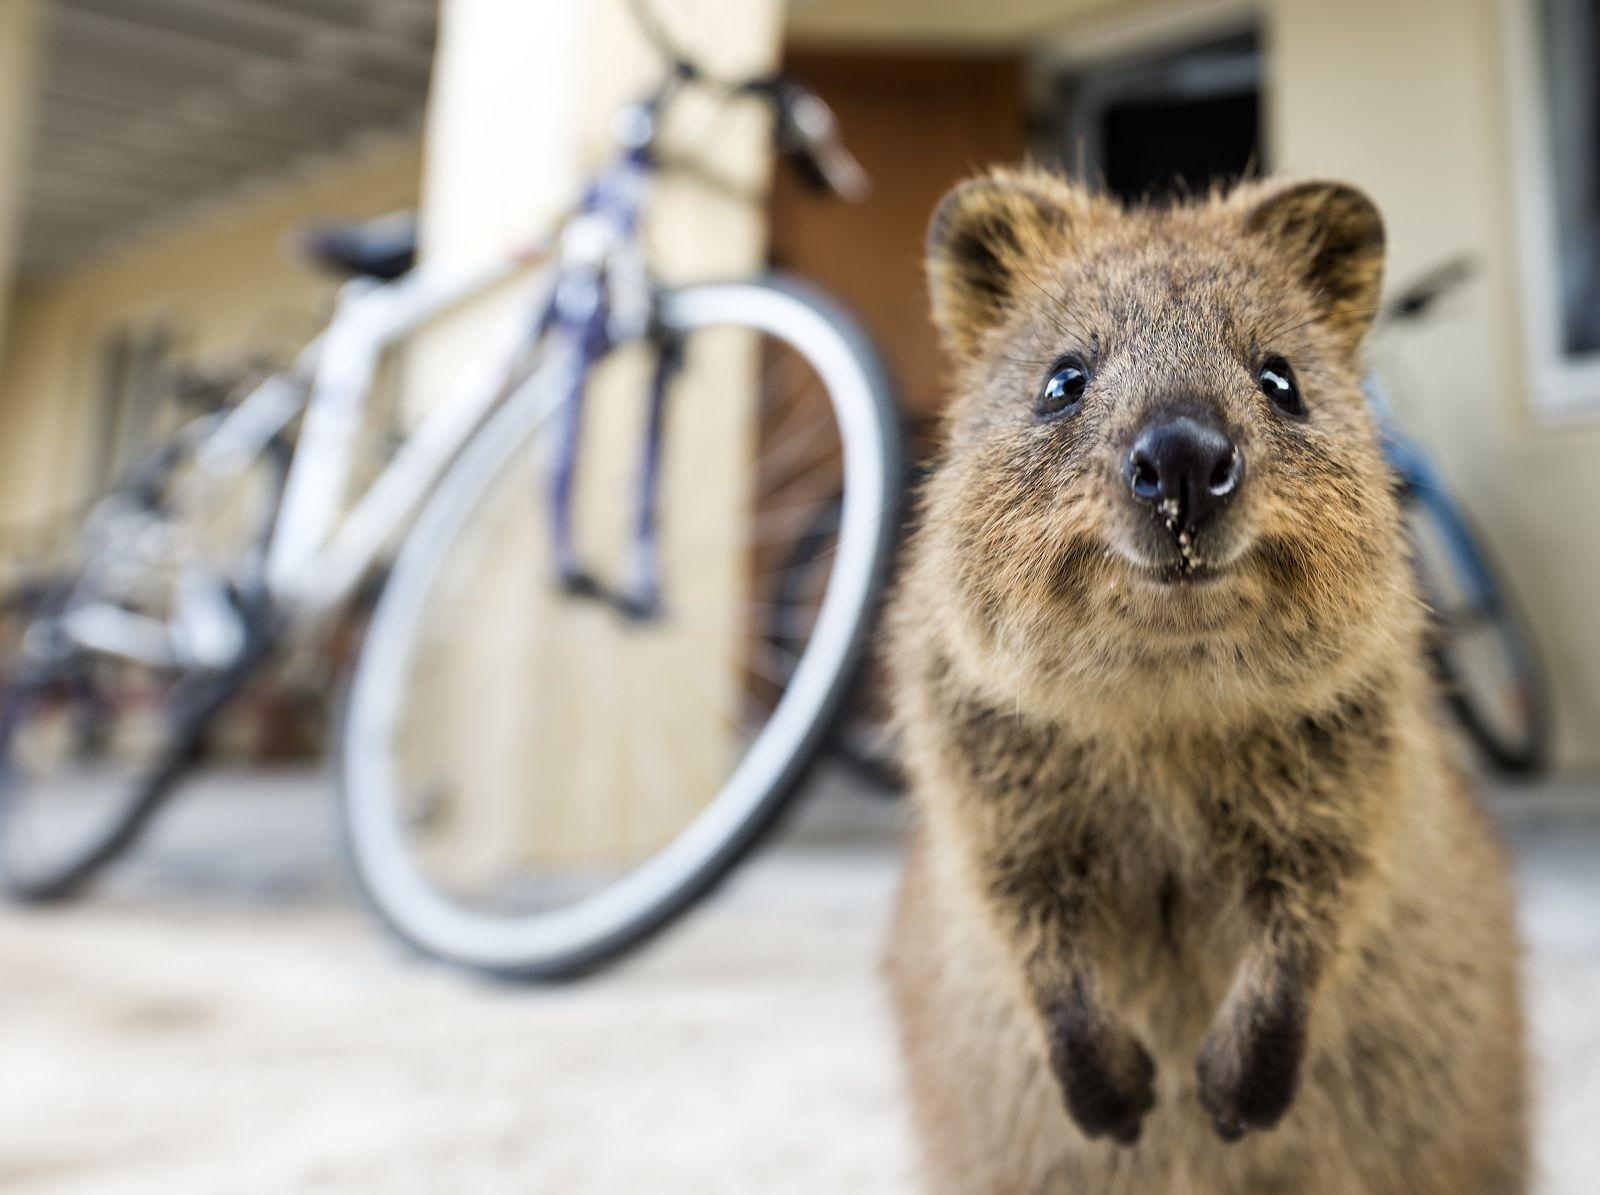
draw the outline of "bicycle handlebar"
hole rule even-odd
[[[849,202],[862,202],[870,196],[872,188],[870,176],[844,143],[838,120],[830,106],[809,88],[790,80],[784,80],[778,84],[779,95],[773,100],[778,114],[778,149],[789,157],[803,180],[815,190],[826,190]]]
[[[1477,262],[1469,255],[1463,254],[1449,259],[1425,273],[1389,300],[1380,311],[1379,320],[1384,323],[1404,322],[1423,316],[1440,299],[1469,281],[1477,270]]]
[[[775,111],[777,151],[789,159],[805,184],[818,191],[829,191],[848,202],[861,202],[871,194],[871,178],[845,145],[838,120],[830,107],[810,88],[778,72],[735,80],[714,74],[693,61],[670,36],[646,0],[629,0],[629,7],[645,39],[670,63],[671,77],[646,105],[654,117],[681,83],[713,88],[731,98],[753,98],[768,104]]]

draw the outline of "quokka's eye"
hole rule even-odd
[[[1074,355],[1064,358],[1058,362],[1047,379],[1035,404],[1035,413],[1042,417],[1054,416],[1069,411],[1078,405],[1082,398],[1088,382],[1088,366],[1082,359]]]
[[[1280,356],[1270,356],[1262,364],[1258,373],[1258,386],[1276,408],[1285,415],[1298,418],[1306,416],[1306,408],[1293,373],[1287,361]]]

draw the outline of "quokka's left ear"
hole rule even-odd
[[[1361,190],[1337,181],[1315,180],[1272,186],[1263,194],[1253,188],[1245,196],[1244,225],[1248,233],[1270,240],[1274,248],[1298,269],[1327,316],[1327,323],[1356,343],[1368,329],[1380,304],[1386,237],[1377,206]]]

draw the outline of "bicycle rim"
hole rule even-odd
[[[1484,759],[1499,771],[1513,775],[1533,774],[1543,768],[1548,754],[1549,724],[1543,677],[1529,633],[1511,595],[1478,549],[1476,535],[1462,516],[1437,495],[1417,495],[1408,512],[1408,525],[1424,595],[1432,613],[1432,652],[1446,702]]]
[[[485,425],[424,509],[381,599],[351,688],[342,771],[350,851],[377,912],[406,939],[430,954],[502,975],[552,978],[582,970],[623,950],[674,916],[714,883],[771,824],[840,702],[874,605],[893,533],[894,422],[881,374],[862,341],[837,312],[792,285],[748,283],[699,286],[664,297],[663,320],[685,339],[685,368],[669,396],[661,505],[664,550],[662,616],[632,622],[606,605],[555,593],[544,516],[544,435],[553,388],[535,383]],[[807,626],[806,642],[774,644],[769,618],[794,541],[811,532],[817,507],[844,493],[831,573]],[[579,530],[600,574],[618,576],[635,454],[630,448],[585,458]],[[625,441],[630,419],[641,414],[645,364],[609,360],[596,380],[588,443]],[[797,658],[780,664],[772,654],[791,649]]]

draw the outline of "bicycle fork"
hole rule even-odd
[[[645,414],[645,432],[635,484],[629,559],[623,584],[610,587],[583,564],[574,533],[574,497],[589,379],[594,365],[610,348],[603,305],[581,323],[558,322],[556,334],[570,362],[558,415],[556,454],[550,480],[551,539],[558,585],[566,595],[603,602],[629,621],[650,622],[661,614],[661,558],[659,536],[659,490],[662,440],[665,430],[667,395],[682,366],[682,342],[676,337],[652,338],[655,355]]]

